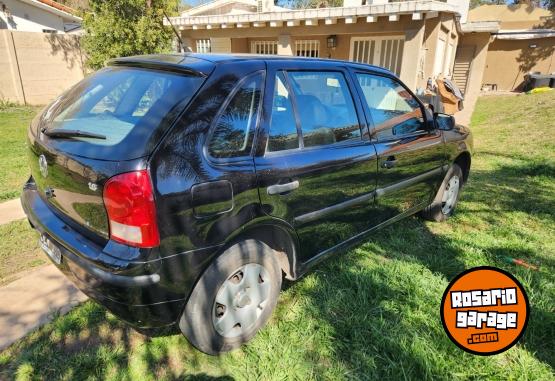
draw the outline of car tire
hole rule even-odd
[[[454,212],[457,205],[462,188],[464,179],[461,167],[457,164],[453,164],[448,171],[432,203],[421,212],[422,217],[427,220],[437,222],[442,222],[448,219]]]
[[[282,282],[282,273],[273,250],[262,242],[254,240],[246,240],[237,243],[228,248],[209,265],[194,288],[179,321],[179,328],[192,345],[204,353],[215,355],[235,349],[252,339],[260,328],[266,324],[276,306]]]

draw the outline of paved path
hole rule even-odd
[[[464,110],[460,111],[455,114],[455,118],[457,123],[465,126],[470,126],[471,118],[475,108],[477,101],[477,97],[471,97],[473,98],[465,99],[464,104]]]
[[[25,215],[22,208],[21,203],[19,199],[16,199],[0,203],[0,225],[9,223],[13,221],[25,218]]]
[[[57,313],[65,313],[88,298],[76,288],[71,283],[53,264],[30,271],[22,277],[0,288],[0,351],[14,342],[23,337],[35,329],[52,320]]]

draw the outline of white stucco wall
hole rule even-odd
[[[447,3],[451,4],[457,7],[458,11],[460,14],[460,23],[462,24],[467,22],[470,4],[470,0],[447,0]]]
[[[5,14],[0,11],[0,28],[12,30],[34,32],[43,32],[43,29],[52,29],[58,31],[58,33],[64,33],[64,21],[62,17],[55,14],[39,8],[16,0],[0,0],[0,2],[5,4],[13,16],[8,20]]]

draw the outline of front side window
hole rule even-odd
[[[357,78],[360,85],[370,114],[375,128],[375,135],[378,140],[382,140],[395,139],[401,136],[425,130],[425,125],[422,111],[419,103],[401,84],[393,79],[369,74],[357,73]]]
[[[339,142],[361,138],[360,126],[351,94],[343,74],[338,72],[289,72],[290,85],[295,95],[303,137],[304,147],[308,147],[333,144]]]
[[[239,88],[234,93],[216,122],[209,140],[208,151],[212,157],[219,158],[225,158],[249,155],[258,117],[258,113],[263,79],[263,73],[257,73],[243,81]]]

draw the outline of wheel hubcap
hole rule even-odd
[[[458,176],[452,176],[448,182],[443,193],[442,202],[442,213],[446,215],[452,212],[453,209],[457,200],[459,189],[460,184],[460,180]]]
[[[270,283],[268,273],[264,267],[255,263],[250,263],[240,268],[224,282],[218,291],[214,303],[212,316],[213,324],[217,332],[221,335],[228,338],[237,337],[245,333],[253,327],[265,308],[270,291]]]

